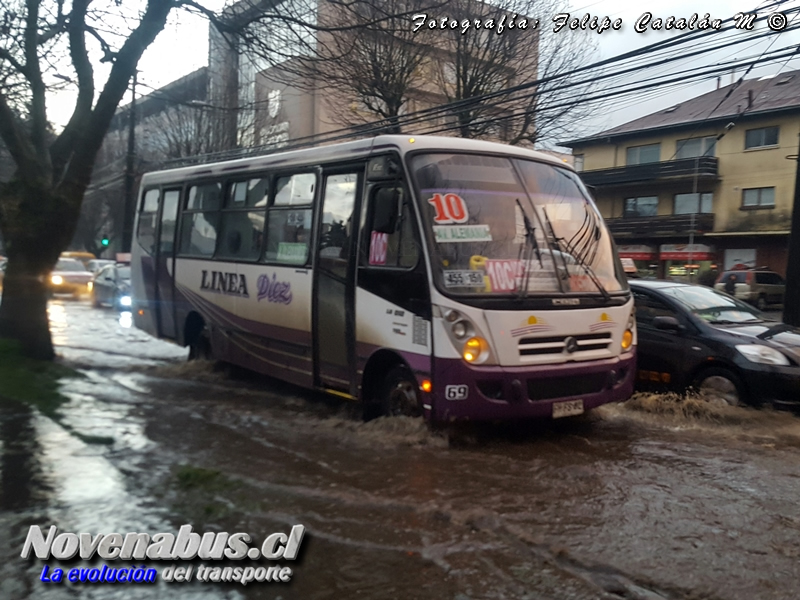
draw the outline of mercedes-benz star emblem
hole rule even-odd
[[[566,338],[565,343],[565,348],[568,353],[573,353],[579,349],[578,340],[574,337],[571,336]]]

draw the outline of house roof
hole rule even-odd
[[[589,137],[558,143],[563,146],[573,147],[593,142],[657,131],[692,126],[704,121],[709,123],[743,117],[749,118],[777,112],[800,110],[800,70],[737,82],[593,135]]]

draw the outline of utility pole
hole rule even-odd
[[[136,115],[136,93],[137,71],[134,71],[132,82],[132,97],[130,105],[125,178],[124,185],[124,202],[123,231],[121,243],[121,252],[130,253],[132,244],[133,228],[135,207],[134,198],[135,170],[135,137]]]
[[[796,174],[790,234],[788,244],[788,259],[786,271],[786,283],[783,316],[783,322],[789,325],[800,326],[800,154],[786,157],[796,161]]]

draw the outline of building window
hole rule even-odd
[[[772,146],[778,145],[778,127],[776,126],[770,127],[747,130],[745,137],[745,149]]]
[[[775,204],[775,187],[765,187],[763,188],[759,188],[743,189],[743,195],[742,208],[774,208]]]
[[[584,170],[584,158],[585,158],[584,154],[575,154],[573,158],[574,160],[574,167],[576,171],[580,172]]]
[[[625,198],[623,217],[627,218],[632,217],[648,217],[657,216],[658,198],[655,196],[642,197]]]
[[[626,165],[634,165],[658,162],[660,161],[660,144],[649,144],[651,145],[636,146],[627,148],[626,161]]]
[[[281,105],[281,90],[270,90],[267,97],[268,113],[271,119],[276,119],[280,111]]]
[[[715,146],[717,139],[715,136],[709,136],[707,137],[678,140],[677,147],[676,158],[681,159],[715,155]]]
[[[713,193],[686,193],[684,194],[676,194],[674,198],[674,209],[673,214],[712,213],[712,207]]]

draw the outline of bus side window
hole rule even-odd
[[[181,220],[180,253],[184,255],[208,257],[214,255],[219,224],[222,184],[215,182],[190,187],[185,210]]]
[[[268,178],[254,178],[249,180],[235,182],[229,185],[225,206],[221,214],[220,239],[217,246],[216,259],[254,261],[260,258],[266,213]]]
[[[414,222],[406,194],[403,188],[398,185],[392,188],[377,187],[372,190],[368,219],[368,225],[365,229],[366,242],[363,247],[365,251],[362,257],[362,263],[371,267],[388,267],[413,268],[417,264],[419,256],[419,246],[416,240]],[[393,188],[398,193],[402,203],[400,218],[393,233],[383,233],[374,230],[375,211],[372,205],[380,195],[384,195]]]
[[[151,189],[146,192],[142,201],[142,205],[139,216],[137,239],[142,248],[149,254],[153,253],[155,249],[155,238],[157,223],[159,203],[159,189]]]
[[[275,183],[275,196],[268,212],[266,261],[292,265],[306,265],[309,254],[309,245],[312,215],[312,205],[317,187],[317,178],[315,173],[300,173],[295,175],[277,177]]]

